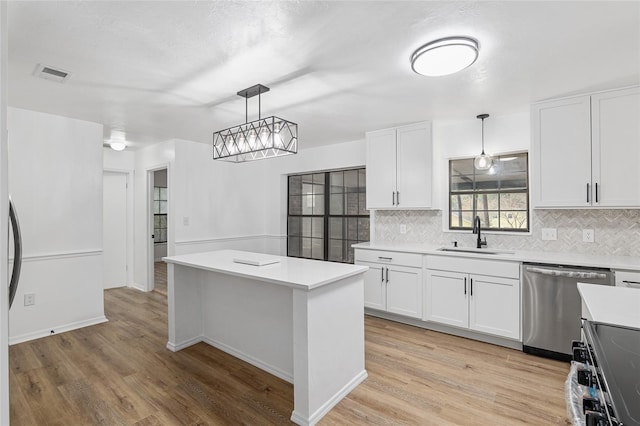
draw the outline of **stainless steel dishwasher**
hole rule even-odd
[[[572,351],[571,340],[581,340],[581,300],[577,288],[577,282],[606,285],[614,285],[614,273],[608,269],[542,264],[524,263],[522,267],[523,287],[523,351],[528,353],[567,361],[571,359]]]

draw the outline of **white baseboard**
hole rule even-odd
[[[248,363],[290,383],[293,383],[293,374],[282,370],[264,362],[245,353],[218,341],[205,337],[203,337],[202,341]]]
[[[11,336],[9,340],[9,344],[12,345],[24,342],[65,332],[106,322],[109,320],[104,316],[94,318],[58,326],[16,336]]]
[[[203,336],[197,336],[195,337],[180,343],[176,344],[173,343],[169,341],[166,346],[167,348],[173,352],[176,352],[198,343],[204,341],[204,340]]]
[[[354,389],[368,377],[366,370],[362,370],[341,389],[328,400],[319,408],[307,418],[294,411],[290,420],[299,425],[306,426],[311,426],[316,424],[336,405]]]
[[[147,292],[147,288],[137,283],[131,283],[128,287],[138,290],[142,292]]]

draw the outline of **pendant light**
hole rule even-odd
[[[261,106],[260,95],[269,91],[268,87],[258,84],[240,91],[236,94],[245,98],[245,123],[213,133],[213,159],[234,162],[242,162],[292,154],[296,154],[298,137],[297,124],[274,116],[261,118]],[[259,107],[258,120],[248,122],[248,99],[258,95]]]
[[[492,163],[492,159],[490,155],[485,154],[484,147],[484,120],[489,117],[489,114],[481,114],[476,117],[482,120],[482,151],[480,155],[476,157],[474,161],[474,165],[477,170],[487,170],[491,167]]]

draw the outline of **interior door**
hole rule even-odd
[[[2,1],[0,5],[0,225],[0,263],[0,306],[0,425],[9,425],[9,364],[8,360],[9,308],[8,273],[8,213],[9,209],[8,198],[8,164],[7,160],[8,150],[7,121],[7,60],[8,56],[7,39],[7,2]]]
[[[105,289],[125,286],[127,282],[127,175],[123,173],[105,172],[103,182],[103,284]]]

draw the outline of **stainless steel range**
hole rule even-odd
[[[583,325],[583,342],[574,342],[574,361],[578,363],[574,367],[577,381],[584,391],[574,389],[566,393],[582,394],[582,406],[574,410],[574,424],[584,424],[588,426],[640,426],[640,329],[631,328],[594,322],[584,320]],[[569,387],[570,377],[567,382]]]

